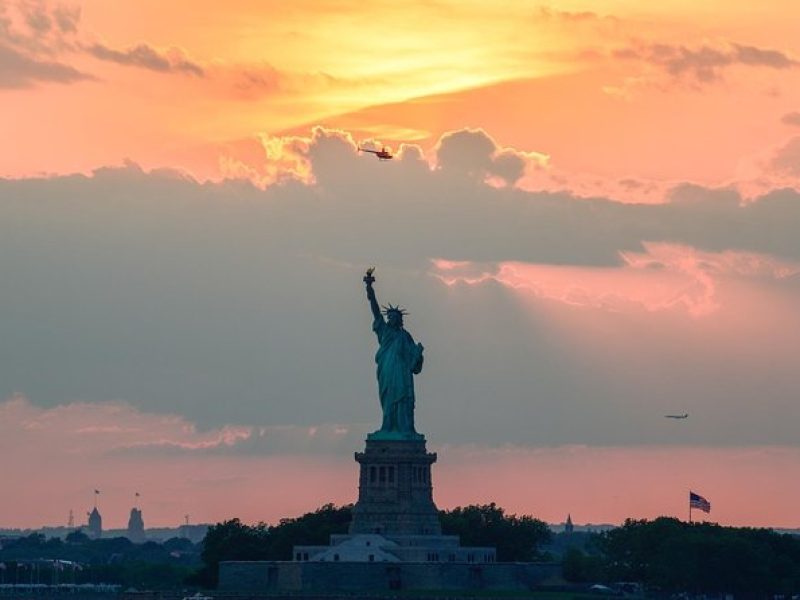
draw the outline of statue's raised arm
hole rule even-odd
[[[373,275],[375,268],[372,267],[367,270],[363,280],[366,285],[367,296],[374,319],[383,321],[383,317],[381,311],[373,286],[375,279]]]

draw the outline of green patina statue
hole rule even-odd
[[[363,279],[366,285],[367,296],[373,316],[373,329],[378,337],[379,347],[375,357],[380,401],[383,413],[383,419],[381,429],[369,435],[369,439],[396,440],[418,440],[425,437],[415,431],[414,420],[415,396],[414,392],[413,375],[421,373],[423,362],[423,345],[415,342],[411,335],[403,327],[403,317],[406,313],[401,308],[389,305],[382,312],[377,300],[373,286],[375,280],[373,276],[374,268],[370,268]]]

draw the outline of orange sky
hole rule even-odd
[[[393,145],[409,141],[430,149],[442,133],[467,126],[484,128],[502,145],[549,155],[551,177],[580,179],[587,191],[605,191],[597,182],[630,179],[661,182],[690,181],[706,184],[749,183],[770,176],[768,161],[797,131],[780,120],[800,106],[799,44],[791,26],[800,9],[790,0],[770,3],[753,12],[751,2],[673,2],[647,5],[626,0],[595,2],[504,3],[502,11],[493,2],[299,2],[290,4],[271,2],[118,2],[90,0],[65,4],[80,10],[68,31],[57,30],[54,3],[41,5],[53,21],[51,32],[33,30],[18,2],[5,2],[9,23],[5,43],[16,53],[36,62],[56,62],[78,70],[86,79],[61,84],[40,75],[4,85],[0,129],[8,140],[0,166],[2,176],[83,171],[131,159],[149,168],[181,167],[204,179],[225,175],[220,165],[250,141],[287,132],[307,136],[315,123],[350,130],[359,139],[374,138]],[[159,67],[130,51],[143,44],[164,63]],[[248,154],[249,165],[260,170],[269,159],[262,153]],[[542,175],[527,182],[530,187],[549,185]]]

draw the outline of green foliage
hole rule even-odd
[[[188,579],[189,583],[209,588],[216,587],[219,562],[231,560],[269,560],[269,534],[266,524],[260,523],[255,526],[243,525],[239,519],[235,518],[213,526],[208,530],[203,541],[203,549],[201,553],[203,567]]]
[[[640,581],[653,589],[700,593],[790,593],[800,588],[800,539],[765,529],[723,527],[708,523],[688,524],[673,518],[660,518],[653,521],[627,520],[623,527],[606,532],[603,536],[607,575],[611,580]]]
[[[192,553],[195,549],[195,545],[189,539],[185,538],[172,537],[161,544],[165,550],[171,553],[177,552],[182,553]]]
[[[297,518],[282,519],[279,524],[271,529],[272,537],[272,554],[275,560],[292,560],[292,547],[297,544],[310,545],[327,545],[331,534],[337,534],[346,533],[352,518],[352,504],[337,508],[332,504],[327,504],[313,512]]]
[[[583,582],[587,583],[592,582],[602,581],[606,579],[606,568],[604,557],[601,555],[587,553],[578,548],[570,547],[564,555],[562,560],[563,576],[565,580],[572,582]]]
[[[171,540],[164,544],[150,542],[135,544],[123,537],[93,540],[78,531],[69,533],[65,541],[55,538],[46,539],[44,535],[34,534],[5,543],[0,552],[0,562],[5,563],[7,581],[51,583],[110,583],[130,587],[156,589],[174,589],[182,586],[184,580],[199,563],[199,549],[188,540]],[[57,566],[51,561],[70,561]]]
[[[551,539],[551,532],[545,523],[529,515],[518,516],[506,514],[503,509],[492,503],[487,505],[475,505],[455,508],[451,511],[439,511],[443,533],[450,535],[458,535],[463,546],[494,546],[497,550],[497,560],[503,562],[522,562],[540,559],[538,548]]]
[[[291,560],[292,546],[299,544],[327,544],[331,533],[346,533],[352,514],[352,506],[336,507],[330,503],[312,512],[293,519],[282,519],[277,526],[269,527],[263,523],[252,526],[242,524],[239,519],[233,519],[216,525],[209,529],[203,542],[203,551],[201,555],[204,565],[202,569],[189,580],[188,582],[215,588],[217,581],[218,564],[222,561],[247,560]]]
[[[84,544],[88,542],[90,538],[84,533],[79,529],[77,529],[67,534],[65,538],[65,542],[69,544]]]

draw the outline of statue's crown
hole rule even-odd
[[[402,307],[391,305],[393,304],[389,304],[383,307],[383,312],[387,317],[392,313],[399,314],[401,317],[410,314],[406,310],[401,308]]]

